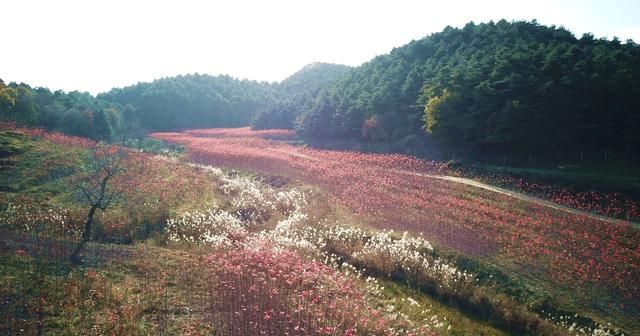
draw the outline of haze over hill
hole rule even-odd
[[[578,36],[590,31],[597,37],[640,40],[640,29],[637,18],[640,14],[640,2],[633,0],[567,0],[563,1],[543,0],[532,2],[497,0],[476,1],[460,0],[437,2],[416,0],[380,1],[351,1],[327,0],[318,5],[291,0],[257,1],[253,0],[215,1],[184,0],[180,2],[140,0],[134,2],[122,0],[82,2],[71,0],[50,1],[24,0],[3,3],[3,25],[17,30],[4,36],[3,53],[0,59],[0,77],[7,81],[23,82],[53,89],[88,91],[94,95],[111,89],[186,73],[228,74],[233,77],[262,81],[280,81],[305,65],[315,61],[358,66],[375,56],[384,54],[393,48],[442,30],[447,25],[460,28],[470,21],[529,20],[536,18],[544,25],[562,25]]]
[[[637,108],[640,104],[640,47],[632,41],[597,39],[589,33],[578,38],[565,29],[526,21],[511,22],[503,21],[478,24],[470,23],[460,29],[448,27],[441,32],[396,48],[357,67],[319,63],[309,65],[280,83],[269,83],[198,74],[170,77],[113,90],[95,97],[75,92],[68,94],[14,84],[4,88],[3,118],[102,140],[131,136],[146,130],[165,130],[195,127],[234,127],[252,124],[255,128],[295,128],[300,135],[310,140],[344,140],[383,145],[386,150],[473,158],[491,156],[531,162],[533,158],[585,158],[601,157],[605,151],[631,163],[636,156],[635,149],[640,147],[640,118]]]

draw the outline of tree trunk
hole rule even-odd
[[[80,263],[79,255],[86,242],[88,242],[90,238],[91,230],[94,219],[94,216],[97,209],[97,205],[95,205],[90,208],[82,235],[78,244],[71,255],[70,258],[71,263],[76,265]]]

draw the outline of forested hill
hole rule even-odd
[[[277,127],[292,128],[297,114],[311,106],[318,93],[334,82],[348,70],[348,66],[322,63],[312,63],[279,83],[270,83],[236,79],[225,75],[214,76],[194,74],[169,77],[112,90],[94,97],[88,93],[56,91],[52,92],[46,88],[33,88],[24,83],[5,83],[0,80],[0,121],[11,121],[21,125],[34,126],[99,140],[110,141],[142,136],[144,131],[170,130],[189,128],[224,127],[247,126],[253,122],[256,127],[269,128]]]
[[[479,24],[470,23],[461,28],[446,27],[443,31],[405,45],[355,68],[340,65],[317,63],[309,65],[280,83],[269,83],[235,79],[228,76],[189,75],[166,78],[113,90],[94,97],[85,93],[51,92],[45,88],[30,88],[27,84],[0,83],[0,119],[106,140],[127,136],[141,130],[165,130],[199,127],[228,127],[252,125],[256,128],[296,128],[300,135],[309,139],[355,140],[380,144],[392,150],[408,150],[414,153],[437,150],[448,157],[452,154],[470,157],[555,157],[620,154],[626,157],[640,157],[640,109],[640,47],[632,41],[597,39],[588,34],[578,38],[564,28],[543,26],[534,22],[510,22],[502,21]]]
[[[284,95],[293,96],[303,94],[308,94],[313,95],[317,94],[319,90],[323,89],[327,86],[332,84],[344,75],[351,67],[345,65],[316,62],[307,65],[278,84],[278,88]]]
[[[343,65],[324,63],[313,63],[304,67],[300,70],[279,83],[276,87],[276,94],[277,98],[273,103],[258,110],[252,126],[259,129],[270,128],[294,128],[296,119],[302,112],[311,108],[315,104],[315,100],[322,90],[330,86],[334,83],[349,71],[350,67]]]
[[[230,127],[245,126],[250,123],[255,113],[260,107],[272,104],[275,100],[274,93],[275,85],[263,82],[240,80],[224,75],[216,76],[193,74],[159,79],[152,82],[141,83],[123,88],[114,89],[106,93],[98,95],[100,99],[117,103],[123,106],[130,105],[136,110],[135,115],[142,128],[153,130],[165,130],[187,128],[216,127]]]
[[[448,27],[442,31],[395,49],[356,68],[323,92],[312,107],[303,112],[298,128],[301,134],[314,138],[365,138],[371,141],[419,147],[430,141],[435,142],[442,151],[471,155],[560,155],[564,152],[589,150],[632,151],[640,146],[640,47],[631,41],[596,39],[590,34],[577,38],[563,28],[542,26],[534,22],[503,22],[476,24],[470,23],[459,29]]]
[[[271,83],[241,80],[226,76],[213,76],[196,74],[165,78],[114,90],[98,95],[98,98],[125,106],[129,105],[134,108],[137,121],[142,128],[153,130],[163,130],[202,127],[228,127],[245,126],[251,124],[257,128],[293,128],[297,114],[312,106],[313,101],[322,89],[332,84],[348,70],[348,66],[323,63],[312,63],[279,83]]]

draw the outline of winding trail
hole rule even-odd
[[[494,186],[471,179],[444,175],[438,175],[408,171],[407,170],[393,169],[392,172],[403,175],[409,175],[442,180],[474,187],[505,195],[524,201],[572,214],[606,222],[617,225],[625,226],[629,226],[640,231],[640,223],[618,219],[596,214],[586,211],[572,208],[547,200],[504,188]],[[286,151],[274,149],[267,149],[270,150],[288,154],[290,156],[318,162],[329,163],[336,163],[324,160],[301,153],[292,151]]]
[[[506,195],[521,200],[533,203],[550,208],[576,215],[585,216],[594,219],[618,225],[628,225],[635,229],[640,229],[640,223],[639,223],[618,219],[596,214],[582,210],[576,209],[561,205],[557,203],[536,197],[527,195],[523,193],[510,190],[490,185],[471,179],[451,176],[426,174],[400,170],[394,170],[395,173],[422,176],[428,178],[444,180],[467,185],[494,192]]]

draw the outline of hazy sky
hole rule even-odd
[[[261,0],[208,1],[184,0],[169,1],[113,0],[13,0],[0,2],[0,21],[3,31],[0,47],[0,78],[6,82],[15,81],[55,89],[88,91],[94,93],[166,76],[189,73],[228,74],[235,77],[271,81],[282,80],[303,66],[314,61],[359,65],[375,56],[389,52],[392,48],[441,30],[448,25],[459,27],[470,21],[478,23],[491,20],[536,19],[543,24],[562,25],[579,36],[586,32],[593,32],[596,37],[618,37],[623,41],[630,38],[640,42],[640,0],[591,0],[480,1],[438,0],[407,1],[403,0],[374,1],[338,0],[298,1]]]

